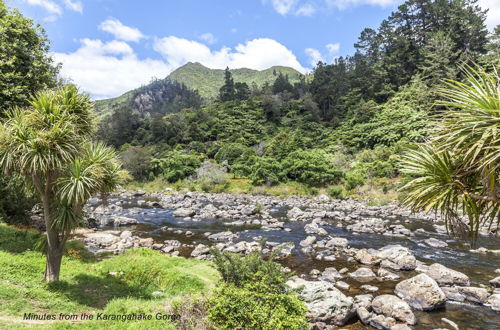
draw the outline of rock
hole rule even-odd
[[[363,267],[362,268],[358,268],[355,272],[349,273],[349,276],[359,281],[368,281],[372,280],[376,277],[375,273],[369,268]]]
[[[332,267],[329,267],[325,269],[322,274],[321,279],[322,280],[334,283],[339,279],[343,277],[342,276],[336,269]]]
[[[441,288],[445,295],[447,300],[449,300],[461,302],[465,301],[465,296],[462,294],[460,292],[458,288],[459,287],[441,287]]]
[[[120,235],[120,237],[122,240],[132,237],[132,232],[127,230],[125,231],[123,231]]]
[[[446,318],[441,318],[441,320],[451,327],[456,330],[460,330],[459,329],[458,325],[454,322]]]
[[[379,249],[377,255],[380,259],[384,259],[389,261],[397,265],[400,270],[413,270],[417,267],[416,259],[410,251],[406,248],[400,245],[389,245]]]
[[[390,317],[386,317],[382,315],[378,314],[371,317],[369,321],[369,324],[373,327],[377,329],[390,329],[397,324],[394,318]]]
[[[321,322],[332,323],[339,326],[343,325],[354,315],[355,311],[352,298],[346,296],[340,291],[333,286],[333,284],[325,281],[308,281],[295,277],[286,282],[293,289],[298,289],[300,298],[305,302],[308,310],[307,316],[314,322]]]
[[[133,218],[123,217],[118,217],[113,219],[113,224],[115,227],[122,226],[127,226],[137,224],[138,222],[137,220]]]
[[[416,318],[407,302],[406,302],[394,295],[383,294],[374,298],[371,305],[374,312],[378,314],[381,314],[387,317],[391,317],[395,319],[406,323],[412,325],[416,324]]]
[[[376,265],[380,263],[381,259],[368,252],[368,250],[366,249],[359,249],[354,257],[358,262],[359,262],[366,265]]]
[[[197,257],[201,255],[204,255],[209,253],[209,249],[206,245],[200,244],[199,243],[191,253],[191,257]]]
[[[326,242],[326,247],[328,248],[332,247],[337,248],[347,248],[349,243],[347,239],[338,237],[335,237]]]
[[[377,274],[380,278],[390,280],[397,280],[401,277],[400,276],[384,268],[379,268]]]
[[[316,269],[312,269],[314,270],[311,270],[309,274],[313,276],[317,276],[321,274],[322,273],[318,270]]]
[[[371,304],[373,299],[373,295],[369,294],[364,294],[362,295],[356,295],[354,298],[354,303],[356,308],[363,307],[367,309],[369,311],[371,311]]]
[[[316,237],[314,236],[307,236],[306,239],[302,240],[299,244],[303,247],[308,247],[315,243],[316,241]]]
[[[378,291],[379,289],[378,287],[370,285],[364,285],[360,286],[360,289],[366,292],[373,292],[371,293]]]
[[[209,239],[215,241],[231,241],[236,238],[238,237],[238,235],[231,233],[233,232],[227,231],[225,232],[221,232],[209,235],[208,238]]]
[[[140,247],[152,248],[154,242],[153,238],[145,238],[143,239],[139,239],[138,243]]]
[[[298,218],[302,217],[304,214],[304,212],[300,209],[298,207],[294,207],[287,212],[287,216],[290,220],[294,221],[298,220]]]
[[[350,285],[347,283],[343,281],[337,281],[334,285],[340,289],[347,291],[350,289]]]
[[[441,286],[449,286],[456,285],[465,286],[469,286],[470,282],[468,276],[460,272],[453,270],[442,265],[438,263],[433,263],[429,268],[426,274],[432,278]]]
[[[186,208],[178,208],[173,212],[173,216],[178,217],[182,217],[182,218],[186,217],[190,217],[195,215],[196,213],[194,210]]]
[[[445,242],[434,238],[430,238],[423,241],[430,246],[436,248],[441,248],[446,247],[449,245]]]
[[[314,223],[310,223],[312,224],[306,224],[304,227],[305,232],[308,234],[316,234],[322,236],[324,236],[328,234],[326,230],[318,226],[318,224]]]
[[[489,282],[492,286],[496,288],[500,288],[500,276],[499,276],[495,278],[489,281]]]
[[[495,311],[500,312],[500,294],[496,293],[497,294],[492,294],[487,300],[485,304],[487,306],[488,306]]]
[[[356,312],[359,318],[363,324],[369,324],[370,320],[372,316],[372,312],[371,314],[365,307],[360,307],[356,309]]]
[[[465,300],[476,303],[482,304],[486,302],[488,298],[489,294],[487,290],[483,288],[473,287],[458,287],[459,292],[465,297]]]
[[[443,291],[439,287],[436,281],[427,275],[425,274],[420,274],[409,279],[400,282],[396,285],[395,290],[396,295],[408,303],[413,308],[417,310],[433,310],[442,307],[446,301],[446,297]]]

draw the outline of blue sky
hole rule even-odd
[[[263,69],[273,65],[284,65],[293,67],[302,72],[310,70],[319,59],[330,63],[336,56],[353,54],[353,45],[364,27],[376,28],[403,0],[141,0],[7,0],[8,5],[20,9],[22,13],[43,25],[51,41],[53,57],[63,64],[61,75],[70,79],[95,98],[114,97],[150,81],[152,77],[162,78],[175,69],[189,61],[196,61],[213,68],[240,67]],[[490,9],[489,26],[500,23],[500,0],[479,0]]]

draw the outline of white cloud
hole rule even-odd
[[[171,67],[161,60],[145,59],[139,59],[128,44],[122,41],[115,40],[104,44],[101,40],[82,39],[80,48],[72,53],[52,53],[54,60],[63,64],[61,71],[62,76],[71,80],[96,99],[114,97],[122,94],[143,84],[149,83],[152,77],[162,78],[172,71]]]
[[[309,58],[309,63],[311,67],[315,67],[319,61],[325,62],[324,61],[323,56],[319,50],[312,48],[306,48],[305,51]]]
[[[325,0],[326,4],[329,6],[334,6],[341,10],[351,7],[357,6],[360,5],[370,5],[374,6],[387,7],[401,3],[404,0]]]
[[[83,5],[81,1],[63,0],[64,3],[67,9],[81,13],[83,13]]]
[[[326,47],[328,51],[331,56],[335,55],[339,52],[340,48],[340,43],[329,43],[331,44],[327,44]]]
[[[136,28],[130,27],[123,24],[117,19],[113,18],[109,18],[101,23],[99,26],[99,29],[112,34],[116,38],[120,40],[138,42],[140,39],[145,38],[141,31]]]
[[[306,3],[299,8],[297,10],[295,13],[296,15],[301,16],[311,16],[316,12],[316,8],[310,3]]]
[[[301,72],[307,71],[298,61],[295,55],[283,45],[274,40],[266,38],[260,38],[254,39],[243,44],[239,44],[233,49],[226,47],[213,51],[205,45],[195,41],[180,38],[172,36],[155,40],[154,49],[162,54],[169,66],[173,67],[177,67],[189,62],[198,62],[208,67],[222,69],[227,66],[231,68],[248,68],[260,70],[276,65],[288,66],[296,69]]]
[[[34,6],[39,6],[43,8],[48,12],[52,14],[56,14],[58,15],[62,14],[62,10],[61,7],[54,2],[50,0],[23,0],[28,4]]]
[[[264,5],[270,1],[272,5],[276,12],[277,12],[281,15],[285,15],[289,13],[297,4],[300,0],[263,0]]]
[[[500,1],[496,0],[479,0],[478,5],[483,9],[489,9],[487,14],[486,25],[487,25],[489,30],[492,31],[499,23],[500,25]]]
[[[205,33],[198,36],[199,39],[202,40],[211,45],[211,44],[215,44],[217,42],[217,38],[211,33]]]

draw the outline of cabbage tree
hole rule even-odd
[[[31,99],[29,107],[23,109],[15,108],[10,111],[6,120],[0,124],[0,165],[6,175],[13,173],[21,174],[31,185],[38,194],[43,206],[47,240],[47,259],[45,271],[45,281],[50,282],[58,281],[65,243],[72,229],[81,223],[83,206],[90,197],[97,194],[105,194],[115,189],[123,173],[113,150],[101,144],[90,142],[95,128],[92,112],[92,106],[88,96],[79,93],[76,87],[69,85],[53,91],[44,91],[37,94]]]
[[[413,178],[401,189],[407,193],[403,202],[418,211],[434,211],[440,213],[445,220],[449,231],[473,239],[477,238],[480,227],[486,225],[497,230],[500,223],[500,80],[497,70],[487,72],[481,69],[466,68],[465,72],[465,82],[448,81],[446,88],[440,89],[443,100],[440,104],[447,108],[438,122],[434,136],[427,142],[408,152],[403,158],[402,171]],[[462,221],[465,216],[466,222]]]

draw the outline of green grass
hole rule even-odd
[[[177,257],[167,257],[156,251],[143,249],[128,250],[125,254],[100,260],[87,252],[79,243],[72,242],[68,244],[67,251],[62,264],[60,282],[48,284],[43,281],[45,258],[40,252],[33,251],[34,245],[40,234],[0,224],[0,301],[0,316],[20,318],[25,313],[89,313],[102,312],[114,314],[133,313],[168,313],[170,302],[184,295],[194,295],[211,290],[218,280],[218,273],[209,262]],[[128,322],[94,321],[69,324],[59,322],[42,325],[47,327],[67,329],[71,324],[71,328],[97,329],[103,328],[120,329],[130,327],[136,329],[166,328],[165,321],[150,321]]]

